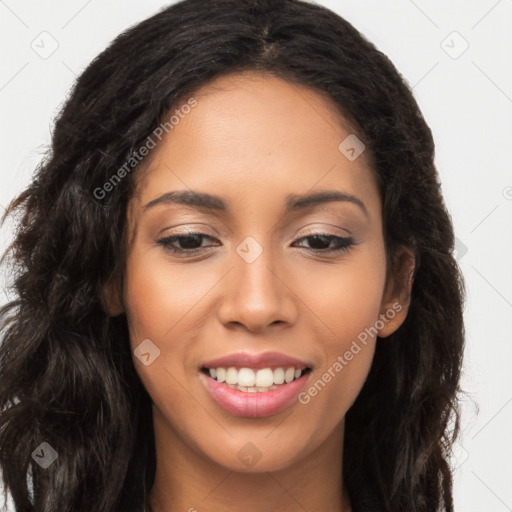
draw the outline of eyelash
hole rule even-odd
[[[184,239],[196,237],[200,237],[214,240],[214,238],[203,233],[195,232],[191,232],[183,235],[174,235],[157,240],[158,244],[164,247],[165,250],[175,254],[187,254],[192,255],[202,250],[212,246],[203,247],[199,247],[191,249],[185,249],[174,247],[171,243]],[[295,241],[300,241],[317,237],[329,239],[329,241],[337,241],[338,247],[327,249],[322,249],[304,248],[315,253],[331,254],[350,250],[350,248],[356,244],[352,237],[343,237],[322,233],[315,233],[298,239]]]

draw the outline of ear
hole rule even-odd
[[[384,338],[394,333],[403,323],[407,315],[410,303],[411,293],[416,260],[415,256],[412,250],[402,245],[398,248],[393,261],[393,266],[386,284],[380,311],[380,321],[378,325],[384,324],[382,328],[378,329],[378,336]]]
[[[118,282],[113,275],[107,282],[104,286],[102,292],[102,302],[103,308],[108,315],[114,317],[124,313],[124,307],[121,296],[121,292],[118,285]]]

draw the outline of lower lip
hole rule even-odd
[[[311,371],[305,374],[290,383],[281,385],[277,388],[273,390],[265,392],[244,392],[230,387],[211,378],[201,371],[200,376],[212,397],[219,406],[226,411],[236,416],[249,417],[253,418],[269,416],[277,413],[294,403],[305,384]]]

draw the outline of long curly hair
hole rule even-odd
[[[18,512],[141,512],[154,480],[156,460],[151,401],[134,368],[125,314],[109,317],[102,293],[107,282],[122,283],[126,254],[127,205],[134,192],[134,175],[144,164],[144,159],[100,199],[96,192],[128,161],[179,102],[220,75],[251,70],[269,72],[292,83],[305,85],[330,99],[331,105],[353,124],[372,157],[382,197],[386,258],[391,262],[400,244],[412,249],[416,257],[409,312],[402,326],[385,341],[378,340],[372,366],[364,387],[346,415],[343,475],[354,508],[373,507],[362,499],[366,489],[371,489],[379,509],[388,512],[453,511],[450,453],[460,430],[459,388],[464,342],[463,307],[464,283],[454,256],[454,229],[442,197],[440,183],[435,165],[433,136],[406,82],[387,57],[345,20],[321,5],[295,0],[184,0],[168,7],[119,35],[83,72],[55,121],[51,144],[27,188],[12,200],[3,218],[15,218],[14,239],[1,260],[11,270],[13,297],[0,309],[0,461],[6,497],[9,491]],[[35,462],[43,442],[47,442],[58,457],[46,470]]]

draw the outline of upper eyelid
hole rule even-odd
[[[334,236],[354,236],[354,234],[351,230],[334,225],[327,222],[322,223],[314,222],[302,227],[308,229],[308,226],[318,224],[323,224],[331,227],[327,228],[323,227],[309,228],[314,230],[301,236],[312,236],[316,234],[326,234]],[[183,228],[183,231],[174,232],[169,235],[168,236],[184,236],[198,234],[214,238],[222,236],[215,228],[211,229],[202,226],[197,228],[191,227]],[[347,234],[345,235],[341,235],[333,233],[329,233],[329,229],[336,229]],[[297,236],[297,233],[301,228],[296,230],[293,236],[294,240]],[[179,225],[174,227],[179,228]],[[229,230],[230,234],[233,231]],[[167,237],[167,235],[162,236]]]

